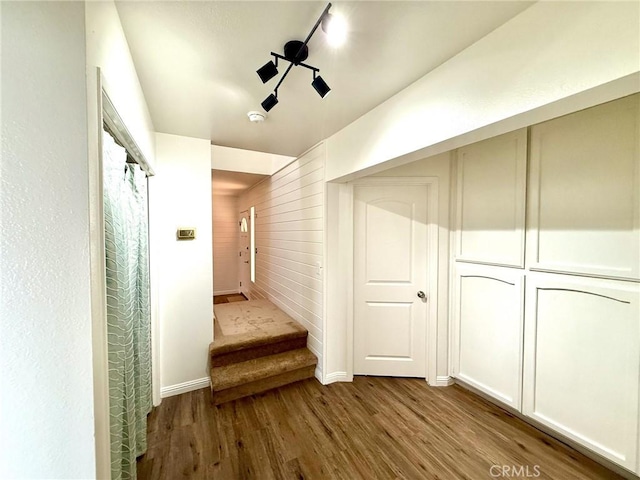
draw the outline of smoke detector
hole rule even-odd
[[[249,120],[254,123],[259,123],[263,122],[266,118],[266,115],[260,112],[256,111],[251,111],[247,113]]]

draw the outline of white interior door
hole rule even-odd
[[[239,250],[239,259],[240,265],[239,269],[240,275],[240,290],[244,295],[248,297],[250,280],[250,258],[249,235],[249,215],[247,211],[240,212],[240,227]]]
[[[354,374],[418,377],[426,378],[426,330],[428,293],[427,286],[427,185],[382,185],[356,185],[354,189]],[[420,298],[418,294],[424,294],[425,298]]]

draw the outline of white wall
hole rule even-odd
[[[163,397],[208,386],[207,362],[209,345],[213,338],[212,230],[210,144],[208,140],[191,138],[165,134],[156,134],[156,175],[150,179],[150,222],[154,227],[151,241],[153,250],[159,258],[159,315],[161,346],[161,381]],[[181,227],[194,227],[196,231],[196,240],[176,241],[176,230]]]
[[[0,351],[0,478],[96,478],[94,443],[89,235],[87,108],[85,74],[85,4],[80,2],[53,3],[3,2],[1,19],[2,37],[2,168],[0,209]]]
[[[214,295],[233,293],[239,292],[239,222],[238,197],[230,195],[213,195],[212,197],[213,219],[213,269]]]
[[[250,298],[267,298],[289,314],[309,331],[308,347],[318,358],[317,376],[321,379],[323,326],[323,284],[322,269],[323,265],[324,217],[324,145],[320,144],[275,174],[251,189],[240,197],[239,210],[244,211],[255,205],[257,217],[255,224],[256,244],[258,251],[256,258],[256,283],[250,286]]]
[[[638,91],[640,87],[639,77],[625,78],[640,71],[640,2],[539,2],[494,31],[393,97],[326,140],[327,156],[327,180],[334,180],[413,152],[420,151],[413,160],[444,152],[472,142],[488,138]],[[582,92],[591,93],[574,99],[568,98]],[[553,103],[565,97],[569,100],[557,105]]]
[[[86,2],[86,45],[87,68],[100,67],[103,78],[103,87],[144,155],[152,166],[154,165],[154,151],[155,147],[154,128],[152,122],[123,30],[116,7],[113,1]]]
[[[215,145],[211,145],[211,169],[242,172],[266,175],[272,175],[294,160],[296,158],[286,156],[221,146]]]

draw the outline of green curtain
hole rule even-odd
[[[127,155],[126,150],[118,145],[108,133],[103,133],[103,171],[106,263],[107,313],[111,450],[112,480],[136,479],[136,458],[146,451],[147,443],[146,433],[147,417],[152,407],[151,380],[151,349],[149,283],[147,196],[146,176],[138,165],[126,163]]]

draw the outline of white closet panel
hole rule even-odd
[[[526,302],[525,367],[523,412],[527,415],[623,466],[637,472],[640,356],[640,285],[628,282],[583,278],[533,272],[527,277]]]
[[[457,264],[456,269],[456,287],[454,311],[454,332],[455,337],[454,354],[454,376],[516,409],[521,410],[522,349],[523,327],[524,273],[520,270],[466,264]]]
[[[636,279],[640,277],[640,95],[628,97],[531,127],[530,226],[527,242],[528,265],[533,269]]]
[[[456,260],[524,267],[524,236],[525,220],[527,133],[526,128],[458,149],[457,227]]]

